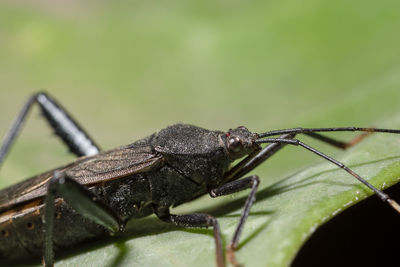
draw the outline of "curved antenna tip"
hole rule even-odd
[[[400,205],[395,201],[391,199],[388,199],[387,201],[399,214],[400,212]]]

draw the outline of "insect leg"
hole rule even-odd
[[[63,198],[77,213],[103,226],[113,233],[123,230],[124,226],[119,217],[93,193],[83,186],[67,176],[63,173],[55,172],[53,178],[49,181],[48,191],[45,200],[44,229],[45,229],[44,246],[44,252],[43,261],[45,266],[53,266],[54,262],[53,241],[53,235],[55,212],[55,199],[59,197]]]
[[[239,265],[235,258],[234,252],[237,248],[240,236],[243,229],[251,208],[256,198],[255,198],[259,183],[259,176],[254,175],[236,181],[232,181],[217,188],[213,189],[209,193],[211,197],[215,197],[222,196],[230,194],[250,188],[252,189],[247,199],[238,224],[232,239],[227,248],[227,256],[232,265],[239,266]]]
[[[176,215],[170,214],[168,210],[164,210],[161,212],[156,212],[157,216],[162,220],[169,223],[172,223],[178,226],[185,227],[192,227],[196,228],[207,227],[213,227],[213,233],[215,241],[216,249],[216,259],[218,267],[225,267],[225,262],[223,254],[221,233],[219,225],[217,219],[210,215],[206,214],[199,213],[184,215]]]
[[[93,140],[63,108],[53,99],[46,93],[43,92],[32,95],[24,105],[16,119],[14,121],[11,127],[4,137],[2,145],[0,149],[0,166],[20,131],[33,104],[37,102],[44,116],[55,132],[64,142],[69,148],[71,152],[78,156],[97,154],[100,150],[99,146],[97,146]]]
[[[255,142],[260,143],[282,143],[289,144],[302,147],[323,158],[327,160],[341,168],[347,172],[362,183],[372,190],[382,201],[386,202],[392,206],[396,211],[400,213],[400,205],[386,194],[372,185],[348,167],[342,163],[327,155],[319,151],[296,139],[272,138],[263,138],[265,139],[260,139]]]

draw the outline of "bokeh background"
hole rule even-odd
[[[400,80],[400,2],[387,0],[379,1],[316,1],[226,1],[93,1],[5,0],[0,3],[0,135],[4,134],[24,102],[32,93],[43,90],[56,97],[105,149],[129,143],[168,125],[178,122],[190,123],[207,128],[224,130],[241,125],[258,132],[279,128],[306,126],[314,127],[390,125],[391,119],[399,114]],[[74,159],[52,134],[35,109],[0,173],[1,187]],[[279,154],[261,169],[263,183],[317,160],[306,152],[296,152],[292,148]],[[327,146],[318,144],[325,151],[332,151]]]
[[[167,3],[160,1],[19,1],[0,2],[0,130],[4,133],[28,96],[40,90],[45,90],[57,98],[105,149],[130,142],[175,122],[185,122],[211,129],[224,129],[244,125],[257,132],[275,128],[304,126],[372,125],[399,112],[400,80],[400,17],[398,12],[400,4],[396,1],[280,1],[175,1]],[[72,158],[50,133],[35,110],[1,173],[1,184],[7,176],[16,179],[53,167]]]

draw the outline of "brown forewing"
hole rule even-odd
[[[22,182],[0,191],[0,212],[11,207],[30,200],[42,197],[46,194],[48,181],[52,178],[55,170],[62,171],[68,176],[82,184],[87,185],[93,185],[101,182],[105,182],[137,173],[145,172],[157,166],[162,162],[162,156],[153,151],[150,146],[133,147],[128,145],[93,156],[81,158],[71,164],[58,168],[28,179]]]

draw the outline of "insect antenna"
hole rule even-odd
[[[264,133],[258,134],[260,138],[290,133],[299,134],[306,134],[320,132],[367,132],[371,133],[376,132],[389,133],[393,133],[400,134],[400,130],[396,129],[388,129],[369,127],[336,127],[332,128],[294,128],[278,130],[269,131]]]
[[[341,168],[347,172],[362,183],[372,190],[382,201],[386,202],[392,206],[396,211],[400,213],[400,205],[396,201],[392,199],[386,194],[372,185],[348,167],[342,163],[331,157],[323,153],[304,143],[297,139],[273,138],[262,138],[255,141],[255,142],[260,144],[263,143],[273,143],[288,144],[302,147],[323,158],[327,160]],[[386,129],[379,129],[382,130],[388,130]],[[400,131],[396,130],[399,134]],[[327,129],[333,129],[332,127]],[[362,129],[367,129],[366,127]],[[395,131],[394,129],[390,131]]]

